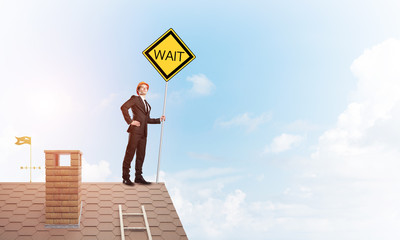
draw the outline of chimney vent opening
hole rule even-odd
[[[68,155],[64,154],[60,154],[59,157],[59,166],[71,166],[71,157],[68,153]]]

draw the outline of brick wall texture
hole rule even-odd
[[[46,166],[46,195],[45,199],[46,203],[46,224],[66,225],[75,224],[73,225],[79,224],[79,220],[81,207],[81,185],[82,181],[81,177],[82,159],[82,153],[78,150],[45,150]],[[70,155],[70,166],[60,166],[60,155]]]

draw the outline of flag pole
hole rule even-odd
[[[160,140],[159,151],[158,159],[157,174],[156,178],[156,182],[157,184],[159,179],[160,161],[161,156],[162,142],[163,133],[164,123],[165,121],[162,121]],[[165,116],[166,101],[167,91],[168,81],[166,81],[165,90],[164,99],[163,112],[162,116]]]
[[[31,178],[32,172],[32,143],[30,143],[30,184],[32,181],[32,176]]]

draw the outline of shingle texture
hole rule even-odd
[[[25,239],[102,239],[121,239],[118,205],[121,205],[124,213],[141,213],[141,205],[145,206],[153,240],[181,240],[188,239],[164,183],[154,183],[150,185],[136,185],[132,187],[117,183],[82,183],[82,200],[83,204],[80,227],[75,229],[57,229],[45,228],[45,183],[0,183],[0,240]],[[143,227],[145,224],[142,216],[124,216],[124,225],[131,227]],[[148,239],[145,231],[125,230],[125,239],[144,240]]]

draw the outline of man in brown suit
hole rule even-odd
[[[125,120],[129,126],[127,132],[129,132],[129,140],[127,146],[123,163],[123,169],[122,173],[123,183],[132,186],[135,184],[130,180],[130,171],[131,163],[136,151],[135,174],[135,183],[146,184],[151,184],[145,180],[142,175],[142,168],[145,156],[147,137],[147,124],[159,124],[163,121],[165,121],[165,116],[158,118],[150,118],[150,113],[151,107],[145,99],[149,86],[146,82],[140,82],[136,89],[138,96],[134,95],[120,107]],[[132,119],[129,113],[129,109],[131,109],[133,114]]]

